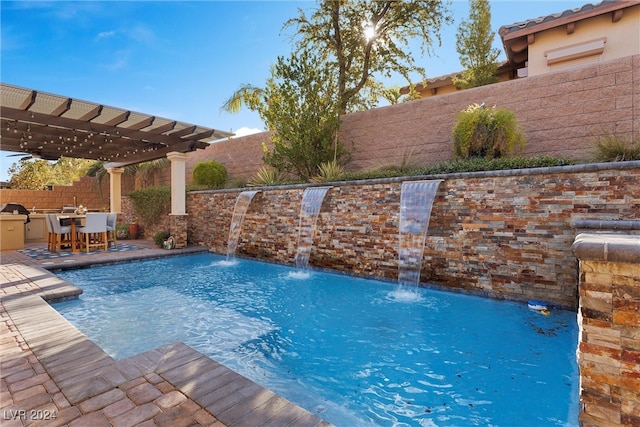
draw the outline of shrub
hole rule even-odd
[[[518,157],[492,158],[479,158],[459,159],[441,163],[436,165],[426,167],[420,170],[420,175],[426,175],[454,173],[516,169],[522,169],[544,167],[563,166],[573,164],[571,160],[564,158],[547,156],[529,157]]]
[[[161,231],[157,233],[156,233],[154,237],[154,242],[158,247],[163,248],[164,246],[164,241],[166,241],[170,235],[169,232],[165,231]]]
[[[125,240],[129,238],[129,224],[127,223],[120,223],[116,224],[116,238],[119,239]]]
[[[171,206],[171,188],[168,186],[160,186],[158,187],[149,187],[136,190],[128,194],[133,202],[135,212],[138,218],[148,225],[155,224],[160,217],[164,214],[169,214]]]
[[[521,149],[524,145],[524,136],[520,129],[513,111],[486,107],[482,104],[472,104],[458,115],[458,119],[453,131],[453,151],[456,158],[484,157],[489,158],[497,158],[509,155]]]
[[[639,134],[632,138],[609,134],[602,136],[596,138],[594,142],[593,154],[594,160],[602,162],[610,162],[636,160],[640,160],[640,134]]]
[[[458,159],[424,167],[416,167],[406,171],[402,171],[398,168],[392,168],[387,166],[374,170],[349,173],[343,178],[346,180],[355,180],[372,179],[391,178],[405,176],[415,176],[482,171],[514,169],[521,169],[543,167],[563,166],[573,164],[572,160],[564,158],[548,156],[526,157],[517,156],[515,157],[509,157],[492,159],[480,158]]]
[[[215,160],[212,160],[207,162],[201,162],[196,165],[193,171],[193,180],[195,185],[205,185],[210,188],[222,186],[227,178],[227,171],[225,166]]]

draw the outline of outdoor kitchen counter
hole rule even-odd
[[[14,214],[10,213],[2,213],[0,216],[0,250],[15,250],[24,248],[25,228],[25,222],[27,218],[27,215]]]

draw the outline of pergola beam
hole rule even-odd
[[[129,164],[163,157],[169,152],[185,152],[208,147],[211,140],[228,137],[234,134],[205,127],[108,106],[0,83],[2,102],[0,106],[2,150],[37,154],[44,158],[53,159],[62,156],[110,161],[121,161],[124,157]]]

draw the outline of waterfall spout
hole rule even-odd
[[[303,195],[299,219],[299,228],[297,252],[295,256],[295,263],[298,268],[307,268],[314,237],[316,226],[317,217],[319,213],[322,203],[327,192],[332,187],[313,187],[311,188],[306,188]]]
[[[239,194],[236,200],[235,206],[229,231],[227,254],[227,259],[234,257],[237,247],[245,215],[248,208],[255,194],[259,192],[259,190],[252,190],[250,191],[244,191]]]
[[[431,180],[429,181],[408,181],[402,183],[400,213],[398,283],[402,286],[418,286],[420,279],[422,260],[427,232],[433,203],[438,187],[442,180]]]

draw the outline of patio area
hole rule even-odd
[[[127,250],[92,253],[76,253],[57,256],[41,251],[45,243],[32,244],[19,251],[1,251],[0,256],[0,405],[2,426],[59,426],[220,426],[326,426],[330,424],[180,342],[174,343],[122,360],[114,360],[55,311],[47,302],[78,296],[81,290],[57,277],[47,270],[87,267],[100,264],[131,261],[203,252],[208,249],[201,247],[167,250],[157,248],[151,241],[134,240],[121,243],[129,246]]]

